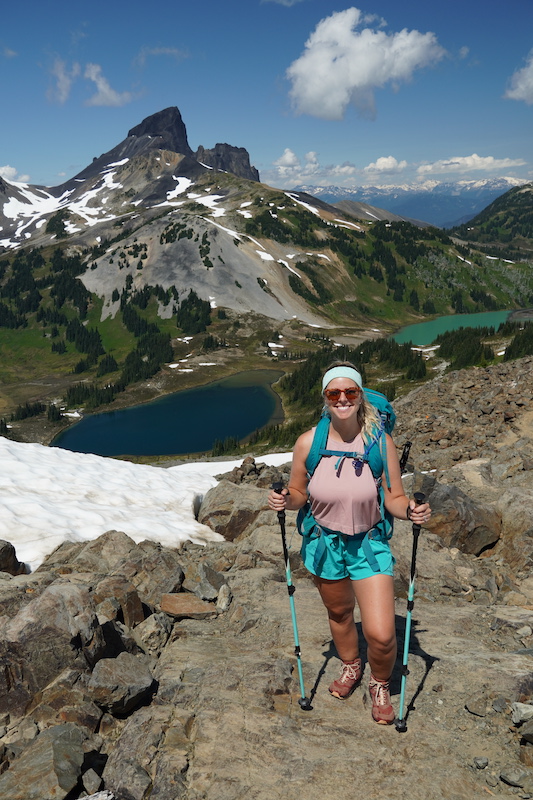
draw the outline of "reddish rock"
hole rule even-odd
[[[207,619],[218,616],[213,604],[201,600],[193,594],[187,593],[177,593],[175,594],[163,594],[161,601],[161,611],[177,618]]]

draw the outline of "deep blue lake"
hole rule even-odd
[[[57,436],[51,445],[76,452],[89,453],[105,456],[136,455],[175,455],[211,451],[214,442],[231,436],[242,439],[269,422],[279,422],[283,419],[280,401],[270,386],[284,373],[272,370],[258,370],[238,374],[223,380],[192,389],[174,393],[148,403],[120,410],[89,415]]]

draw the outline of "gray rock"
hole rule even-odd
[[[501,534],[501,519],[499,514],[492,509],[488,509],[483,505],[479,505],[458,488],[439,484],[433,477],[424,476],[421,485],[421,490],[427,497],[432,507],[432,517],[428,526],[431,531],[437,533],[447,547],[456,547],[463,552],[477,555],[497,542]]]
[[[529,719],[531,720],[526,721],[520,729],[520,736],[528,742],[533,744],[533,719]]]
[[[0,540],[0,571],[15,576],[25,572],[26,570],[25,565],[17,559],[15,548],[11,543],[4,540]]]
[[[50,585],[56,578],[55,574],[47,572],[27,574],[23,574],[0,581],[0,614],[13,617],[20,612],[21,608],[27,605],[42,593],[46,587]],[[1,574],[7,577],[7,573]]]
[[[150,655],[159,655],[169,638],[172,628],[172,623],[169,617],[164,613],[156,613],[151,615],[136,627],[134,631],[135,638],[141,647]]]
[[[200,507],[198,515],[198,522],[207,525],[229,541],[234,541],[249,532],[264,519],[273,518],[273,512],[267,510],[267,493],[265,489],[260,489],[247,485],[236,485],[224,480],[207,492]]]
[[[105,643],[101,627],[98,622],[92,597],[86,588],[68,583],[56,583],[49,587],[37,598],[19,612],[4,628],[0,644],[0,710],[20,714],[35,693],[41,690],[68,666],[85,668],[95,663],[104,651]]]
[[[474,757],[473,762],[475,767],[480,770],[484,769],[488,766],[489,762],[488,758],[484,756],[480,757]]]
[[[90,699],[86,687],[89,676],[74,669],[67,668],[53,681],[35,696],[34,700],[26,710],[26,719],[34,722],[42,729],[67,722],[72,722],[81,728],[85,728],[92,733],[96,732],[103,713]]]
[[[127,627],[132,628],[137,624],[143,621],[145,617],[142,602],[136,589],[126,578],[120,575],[113,575],[105,578],[98,583],[94,590],[94,599],[97,604],[101,604],[107,599],[114,605],[114,601],[118,601],[122,615],[122,620]]]
[[[229,608],[232,600],[232,594],[228,584],[224,583],[221,587],[218,594],[217,600],[215,605],[217,613],[222,613],[226,612]]]
[[[505,783],[511,786],[520,788],[524,786],[524,784],[528,777],[528,774],[523,770],[516,768],[507,768],[500,773],[500,779]]]
[[[123,652],[114,659],[102,659],[96,664],[88,684],[88,690],[95,703],[100,707],[107,710],[112,714],[124,715],[129,713],[152,695],[154,687],[154,681],[147,658],[143,656],[135,656],[129,653]]]
[[[160,705],[140,709],[131,716],[118,740],[109,755],[103,774],[105,787],[113,792],[119,800],[144,800],[149,797],[157,797],[163,800],[183,797],[183,774],[187,768],[186,750],[190,743],[186,733],[190,725],[190,714],[185,714],[169,705]]]
[[[84,773],[82,777],[82,781],[84,789],[89,793],[93,795],[101,788],[103,782],[101,776],[99,775],[91,768]]]
[[[154,609],[158,604],[162,594],[180,591],[184,576],[178,552],[164,547],[155,542],[143,541],[129,552],[127,557],[115,565],[113,574],[122,575],[128,579],[136,589],[143,603]]]
[[[110,573],[116,564],[125,559],[131,550],[136,547],[135,542],[123,532],[112,530],[89,542],[74,543],[70,542],[64,542],[46,558],[37,571],[56,570],[70,565],[73,570],[80,572],[86,571],[104,575]]]
[[[513,724],[520,724],[528,721],[533,719],[533,705],[519,702],[514,702],[511,704],[512,712],[512,720]]]
[[[204,562],[186,570],[186,576],[183,585],[184,589],[193,593],[202,600],[211,601],[216,601],[218,597],[220,589],[225,585],[225,580],[222,574],[217,572]]]
[[[490,707],[489,699],[485,693],[479,693],[468,699],[465,704],[465,708],[472,714],[476,716],[483,717],[489,713]]]
[[[87,737],[85,733],[73,724],[65,724],[46,729],[35,738],[15,761],[7,772],[0,776],[0,797],[12,800],[44,800],[44,798],[56,798],[60,800],[68,795],[78,783],[85,754],[83,745]]]

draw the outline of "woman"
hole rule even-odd
[[[289,487],[280,494],[270,491],[268,505],[274,511],[299,510],[309,501],[317,527],[313,535],[303,535],[302,555],[305,566],[312,574],[328,614],[330,629],[337,652],[342,662],[341,676],[328,687],[331,694],[340,699],[347,698],[362,678],[362,664],[353,612],[357,600],[371,671],[369,689],[372,702],[372,717],[378,724],[391,724],[394,720],[389,684],[396,657],[395,613],[393,579],[393,558],[387,541],[380,533],[381,514],[376,482],[368,463],[339,457],[339,452],[347,451],[362,454],[379,429],[379,416],[363,393],[361,376],[352,363],[335,361],[324,374],[322,384],[326,413],[331,417],[326,448],[338,454],[321,458],[311,478],[307,474],[306,461],[313,441],[314,429],[302,434],[295,443]],[[418,505],[404,494],[396,449],[390,436],[383,432],[386,437],[386,455],[388,470],[388,483],[383,477],[384,507],[394,517],[422,524],[428,520],[431,513],[428,503]]]

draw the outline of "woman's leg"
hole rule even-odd
[[[396,658],[397,643],[396,643],[394,594],[393,577],[379,573],[370,577],[359,580],[353,582],[353,589],[360,611],[362,628],[367,644],[368,659],[373,676],[380,681],[388,681],[392,673]]]
[[[359,655],[358,637],[353,614],[355,603],[354,586],[349,577],[339,580],[327,580],[314,575],[314,579],[328,613],[329,624],[333,640],[338,654],[342,661],[347,662],[354,661]]]

